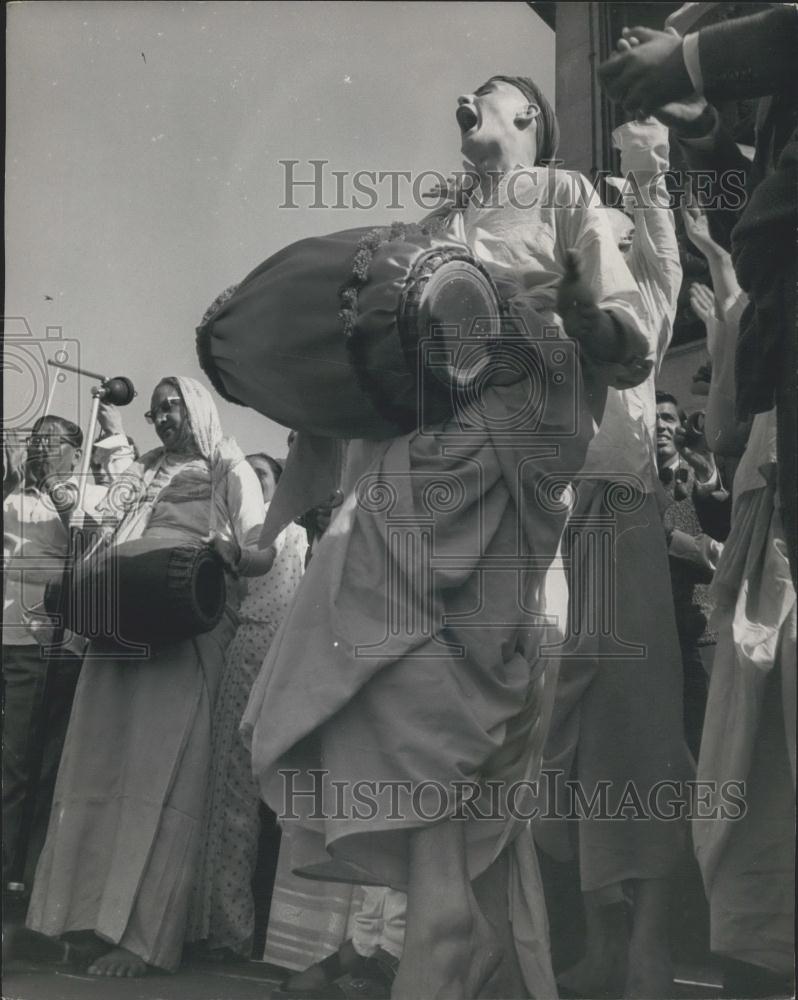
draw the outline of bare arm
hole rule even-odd
[[[737,282],[730,255],[711,238],[705,215],[698,208],[684,207],[683,214],[686,231],[691,241],[704,255],[709,265],[715,296],[715,316],[707,323],[708,331],[712,327],[712,334],[707,341],[712,363],[712,374],[705,418],[705,435],[710,448],[714,453],[726,456],[736,456],[743,453],[750,425],[738,422],[735,416],[735,361],[740,317],[747,301]],[[694,310],[701,315],[703,297],[697,288],[691,290],[691,304],[695,299]]]
[[[705,257],[709,267],[716,303],[718,318],[723,319],[730,308],[734,308],[742,293],[735,274],[730,254],[714,240],[710,233],[706,215],[696,205],[685,205],[682,210],[683,220],[687,234],[692,243]]]

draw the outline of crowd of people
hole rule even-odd
[[[598,77],[631,118],[612,134],[620,159],[621,208],[598,204],[584,178],[557,166],[558,125],[553,110],[530,78],[498,74],[456,103],[462,150],[477,181],[423,221],[427,232],[468,247],[498,288],[504,310],[534,338],[552,327],[577,349],[572,378],[550,380],[545,410],[530,417],[524,380],[487,379],[478,410],[408,434],[336,444],[335,493],[294,520],[268,516],[285,481],[282,461],[264,453],[246,455],[222,431],[212,393],[191,376],[160,378],[146,414],[161,444],[140,455],[113,405],[100,404],[97,441],[52,412],[36,420],[23,452],[4,449],[4,886],[31,887],[26,926],[9,935],[9,950],[112,977],[178,970],[184,957],[263,959],[291,972],[274,997],[391,997],[582,996],[670,997],[673,979],[669,915],[677,873],[694,850],[709,907],[710,947],[723,965],[726,996],[792,995],[795,739],[795,443],[786,423],[795,412],[795,96],[790,64],[798,11],[780,6],[681,38],[672,30],[627,29]],[[225,607],[213,627],[179,640],[153,642],[138,660],[121,644],[63,629],[45,609],[46,586],[71,566],[79,536],[111,553],[134,541],[210,548],[225,571]],[[674,209],[665,182],[674,141],[689,162],[740,162],[712,104],[731,95],[767,100],[749,174],[749,201],[735,215],[717,199],[692,197]],[[706,326],[711,375],[703,411],[688,415],[661,376],[683,282],[675,213],[712,280],[689,288],[690,305]],[[574,866],[581,891],[584,955],[567,968],[553,966],[542,856]],[[394,543],[393,525],[430,511],[430,488],[456,481],[460,502],[433,508],[437,568],[429,581]],[[283,835],[268,864],[274,872],[265,948],[253,956],[256,922],[253,882],[275,816]],[[306,460],[301,430],[290,435],[286,469]],[[84,447],[92,447],[91,484],[75,479]],[[381,484],[392,491],[391,518],[373,497]]]

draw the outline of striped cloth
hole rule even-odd
[[[302,970],[335,952],[351,935],[354,918],[363,903],[363,888],[351,884],[316,881],[294,875],[290,868],[291,860],[290,837],[283,832],[273,892],[263,961],[294,971]]]

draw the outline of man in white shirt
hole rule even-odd
[[[44,648],[53,638],[52,620],[42,610],[47,581],[61,577],[69,549],[70,535],[69,524],[80,488],[75,473],[82,455],[83,435],[79,427],[63,417],[48,415],[37,420],[28,439],[23,481],[4,498],[4,542],[3,671],[5,708],[3,742],[3,880],[25,881],[25,872],[31,873],[43,839],[52,791],[82,657],[80,643],[65,641],[49,660]],[[100,424],[109,435],[97,443],[114,475],[122,472],[133,457],[125,436],[118,432],[115,408],[102,405]],[[83,506],[86,518],[97,519],[96,508],[107,492],[92,480],[86,484]],[[25,808],[34,808],[29,798],[35,794],[37,802],[29,846],[26,842]],[[42,754],[41,774],[36,789],[36,759]]]
[[[644,799],[663,778],[685,779],[688,775],[680,716],[682,691],[678,646],[657,497],[655,377],[671,339],[682,275],[673,217],[663,179],[669,163],[668,131],[656,121],[627,122],[612,133],[620,154],[626,215],[615,209],[605,210],[613,222],[645,307],[653,368],[643,383],[631,388],[609,388],[600,428],[588,451],[565,548],[571,556],[571,635],[564,649],[553,720],[546,751],[546,767],[561,773],[556,785],[577,773],[588,802],[602,780],[611,783],[608,813],[613,814],[618,795],[631,783]],[[588,932],[583,960],[560,976],[561,986],[586,995],[615,984],[631,995],[657,995],[670,988],[668,937],[659,932],[667,915],[668,878],[683,851],[685,826],[650,815],[645,823],[623,814],[610,822],[579,816],[579,863]],[[535,835],[545,851],[562,860],[571,855],[563,825],[550,822],[539,824]],[[632,947],[628,941],[623,884],[633,887]],[[606,545],[607,561],[590,554],[591,537],[596,546]],[[602,584],[586,583],[599,572]]]

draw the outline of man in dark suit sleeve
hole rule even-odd
[[[711,102],[784,94],[795,88],[794,60],[798,35],[798,10],[791,4],[780,4],[750,16],[711,25],[683,39],[673,31],[659,31],[642,27],[624,29],[624,36],[639,43],[612,56],[599,67],[599,76],[610,97],[634,113],[641,111],[652,113],[673,102],[682,101],[697,92]]]
[[[682,38],[672,31],[659,32],[644,28],[625,29],[620,51],[599,67],[599,75],[609,95],[635,112],[654,113],[677,134],[691,168],[715,173],[707,192],[712,236],[732,252],[738,279],[750,302],[741,320],[737,359],[737,406],[739,419],[778,406],[779,495],[793,578],[796,582],[796,497],[798,490],[794,433],[796,418],[796,332],[795,328],[796,240],[798,221],[798,82],[795,71],[795,54],[798,50],[798,9],[792,4],[778,4],[749,17],[718,23]],[[748,165],[707,100],[718,102],[759,96],[754,161]],[[724,188],[732,171],[744,171],[748,203],[739,214]]]

